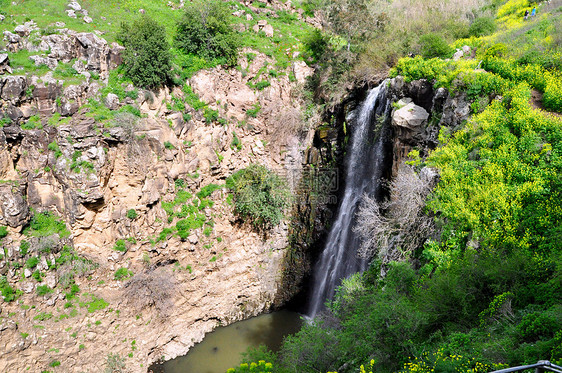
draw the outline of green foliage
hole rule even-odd
[[[124,239],[120,239],[116,241],[114,247],[113,245],[113,250],[115,250],[121,252],[125,252],[127,251],[126,242]]]
[[[220,185],[214,184],[210,184],[200,189],[200,191],[196,193],[196,196],[201,200],[210,196],[214,191],[219,190],[223,187]]]
[[[36,292],[39,296],[43,296],[45,295],[53,292],[53,288],[52,290],[48,285],[40,285],[36,287]]]
[[[125,359],[120,357],[119,354],[115,354],[111,353],[107,355],[106,366],[106,367],[104,371],[106,373],[123,373],[127,370],[126,369]]]
[[[31,219],[29,226],[24,230],[24,234],[29,236],[40,237],[44,237],[49,236],[53,234],[58,234],[62,238],[68,237],[70,233],[66,227],[65,223],[58,219],[51,211],[46,211],[41,213],[34,213]]]
[[[560,138],[560,121],[540,114],[529,107],[529,89],[522,84],[507,94],[510,98],[502,103],[496,101],[474,119],[474,125],[468,126],[454,136],[447,145],[435,151],[430,157],[430,164],[439,168],[443,176],[430,205],[435,211],[440,211],[461,230],[474,232],[484,242],[492,247],[505,249],[537,247],[545,249],[556,246],[557,228],[562,221],[562,210],[559,200],[560,180],[555,176],[561,172],[562,165],[556,161],[562,145]],[[454,196],[462,189],[464,197]],[[478,151],[479,157],[468,156]]]
[[[241,141],[238,137],[235,131],[233,131],[232,134],[233,134],[233,138],[230,145],[231,149],[239,151],[242,150],[242,145]]]
[[[28,251],[30,247],[31,246],[29,242],[25,240],[22,240],[20,243],[20,255],[22,256],[26,256]]]
[[[218,119],[219,121],[219,114],[217,110],[211,109],[205,106],[203,115],[206,123],[209,124],[217,121]]]
[[[491,34],[497,30],[497,26],[494,19],[491,17],[482,17],[474,20],[470,26],[469,31],[470,36],[479,37]]]
[[[261,91],[262,90],[270,86],[271,84],[270,82],[266,80],[262,80],[262,81],[257,82],[254,86],[256,89]]]
[[[53,362],[52,360],[50,364],[49,362],[49,366],[52,367],[56,367],[61,365],[60,361],[56,360],[53,360]]]
[[[32,115],[26,122],[21,125],[21,129],[25,130],[29,130],[42,129],[43,127],[39,115]]]
[[[452,372],[462,372],[485,373],[495,370],[499,370],[508,366],[504,364],[486,363],[482,363],[473,358],[456,354],[450,354],[445,352],[444,349],[438,349],[437,351],[429,353],[425,353],[421,356],[413,359],[404,365],[404,369],[400,371],[405,373],[410,372],[415,373]]]
[[[259,103],[255,103],[252,109],[247,109],[246,114],[247,116],[252,118],[256,118],[261,109],[261,107]]]
[[[509,0],[503,5],[498,9],[497,14],[498,18],[505,17],[514,13],[517,13],[521,15],[525,12],[525,10],[529,5],[529,0]]]
[[[122,267],[115,271],[114,276],[115,280],[119,280],[120,281],[128,278],[132,276],[133,274],[134,273],[126,268]]]
[[[284,215],[284,210],[288,207],[290,194],[284,181],[277,175],[262,165],[253,164],[246,168],[238,171],[231,176],[226,181],[226,185],[234,195],[235,211],[241,218],[249,220],[255,228],[265,229],[276,225],[280,222]]]
[[[136,86],[147,88],[154,88],[166,83],[171,67],[171,57],[169,51],[169,45],[166,39],[166,32],[164,28],[148,16],[145,15],[140,18],[131,24],[122,23],[120,32],[118,37],[126,49],[122,54],[124,63],[124,72]]]
[[[199,0],[192,3],[186,4],[184,16],[178,24],[175,42],[178,48],[189,54],[193,54],[208,59],[214,59],[219,58],[224,59],[224,62],[230,65],[236,65],[238,44],[237,36],[230,24],[230,12],[225,3],[216,0],[208,1]]]
[[[14,290],[14,288],[10,286],[7,280],[6,276],[0,276],[0,293],[2,297],[5,302],[9,302],[13,301],[19,297],[19,296],[22,292],[18,290]]]
[[[99,310],[105,309],[105,308],[110,304],[101,298],[99,298],[96,296],[91,294],[89,295],[90,299],[89,301],[83,300],[82,299],[79,303],[80,307],[85,307],[89,313],[93,313]],[[84,297],[89,297],[85,293]]]
[[[8,235],[8,231],[6,226],[0,226],[0,240],[4,238]]]
[[[526,82],[533,87],[542,92],[544,92],[543,105],[547,108],[555,111],[562,112],[562,73],[550,71],[537,64],[527,64],[521,65],[513,60],[507,60],[495,57],[488,57],[483,62],[483,67],[507,79],[517,82]]]
[[[421,48],[421,55],[425,58],[436,58],[434,57],[446,58],[452,56],[453,50],[441,36],[437,34],[432,33],[421,36],[420,40]]]
[[[57,143],[53,141],[54,142],[52,142],[48,144],[48,149],[54,152],[55,158],[57,158],[58,159],[61,155],[62,157],[62,152],[60,148]]]
[[[138,214],[135,209],[129,209],[126,214],[127,218],[131,220],[133,220],[137,218],[138,216]]]
[[[182,219],[177,222],[175,226],[178,236],[183,240],[187,239],[187,237],[191,234],[191,230],[201,228],[204,224],[206,220],[205,215],[200,213],[196,213],[189,216],[185,219]]]
[[[304,42],[305,53],[308,58],[312,59],[312,62],[316,63],[319,62],[326,53],[329,47],[329,37],[321,31],[316,29],[305,38]]]
[[[37,266],[39,262],[39,258],[34,256],[34,257],[29,258],[26,262],[26,268],[33,269]]]
[[[32,319],[40,321],[45,321],[50,319],[53,318],[53,313],[41,312]]]

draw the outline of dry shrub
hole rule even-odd
[[[302,115],[302,111],[299,107],[285,106],[280,103],[276,103],[269,111],[270,119],[268,128],[269,142],[279,147],[287,144],[290,138],[294,137],[298,137],[303,130],[305,125]]]
[[[367,258],[378,256],[384,264],[393,261],[404,260],[415,250],[422,245],[429,238],[435,236],[436,230],[432,216],[427,215],[424,211],[426,200],[435,185],[435,178],[431,172],[426,169],[417,174],[411,166],[402,165],[399,169],[397,175],[390,184],[390,199],[379,203],[365,194],[357,215],[357,223],[353,230],[362,237],[362,243],[359,249],[360,256]]]
[[[172,276],[163,269],[159,268],[154,270],[150,270],[134,275],[130,280],[125,283],[124,293],[127,300],[132,307],[139,311],[152,307],[155,309],[160,317],[164,318],[168,316],[173,306],[173,298],[175,287],[175,282]]]

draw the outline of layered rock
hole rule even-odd
[[[29,366],[44,370],[55,359],[69,372],[103,370],[107,354],[116,353],[123,357],[131,354],[131,340],[136,341],[134,352],[126,362],[131,371],[144,371],[149,364],[163,356],[167,359],[183,354],[212,328],[259,314],[286,301],[297,288],[283,278],[288,245],[288,226],[283,222],[265,237],[238,221],[226,199],[226,190],[221,189],[210,195],[214,205],[201,210],[212,229],[204,233],[202,228],[194,229],[185,240],[173,235],[159,237],[170,224],[161,203],[174,202],[180,184],[193,195],[209,183],[221,184],[232,173],[253,163],[264,164],[280,173],[298,175],[305,161],[305,149],[310,149],[313,136],[299,121],[300,104],[291,92],[295,87],[286,76],[271,80],[271,85],[260,92],[245,84],[257,74],[268,58],[260,53],[252,63],[245,62],[248,76],[218,68],[210,72],[201,72],[190,81],[192,88],[227,123],[207,123],[201,112],[186,107],[184,113],[170,109],[172,97],[183,98],[180,88],[141,93],[136,101],[107,96],[105,104],[115,110],[128,103],[140,107],[143,119],[127,113],[116,114],[109,127],[97,121],[81,107],[87,97],[100,98],[97,84],[72,85],[67,87],[49,77],[6,76],[0,81],[2,110],[14,121],[0,129],[0,177],[8,182],[0,184],[0,225],[8,226],[11,234],[2,241],[7,254],[0,262],[0,269],[12,285],[24,293],[18,300],[34,308],[22,309],[15,303],[3,304],[3,312],[15,314],[2,322],[0,371],[20,371]],[[44,296],[36,296],[37,287],[46,283],[52,288],[64,278],[64,273],[51,268],[63,254],[65,245],[74,249],[78,256],[97,265],[74,277],[84,304],[99,298],[108,303],[107,307],[91,313],[75,302],[77,312],[73,317],[65,308],[65,289],[60,285]],[[20,233],[31,215],[47,210],[63,219],[71,233],[69,238],[54,236],[31,238]],[[49,56],[60,62],[73,55],[76,40],[51,38],[44,42],[62,43]],[[104,53],[80,51],[86,66],[103,71],[102,63]],[[129,282],[115,280],[115,271],[120,268],[131,270],[136,275]],[[25,129],[20,127],[33,115],[37,115],[43,128]],[[48,124],[48,118],[54,111],[70,118],[55,125]],[[126,241],[126,251],[111,250],[119,239]],[[27,260],[36,254],[39,262],[36,267],[26,268]],[[22,239],[30,242],[29,252],[22,252]],[[96,38],[86,37],[86,41],[82,45],[97,45]],[[36,280],[35,270],[45,274],[42,284]],[[301,76],[311,73],[303,66],[298,66]],[[53,314],[41,321],[32,320],[42,314]],[[235,135],[242,147],[232,146]],[[257,107],[261,109],[251,116],[246,113]],[[40,323],[44,328],[32,328]]]

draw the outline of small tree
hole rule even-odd
[[[424,35],[420,37],[421,51],[421,55],[425,58],[433,58],[437,57],[444,58],[451,57],[453,50],[441,36],[433,33],[429,33]]]
[[[209,1],[197,0],[190,4],[186,4],[186,8],[184,16],[177,26],[177,33],[175,40],[177,47],[187,53],[194,54],[207,59],[211,59],[224,58],[227,64],[234,65],[237,59],[238,45],[238,39],[237,35],[230,25],[229,21],[230,13],[229,9],[223,2],[215,0]]]
[[[165,28],[152,19],[145,15],[133,22],[132,24],[122,23],[118,38],[123,44],[126,50],[123,52],[124,70],[126,75],[137,86],[145,88],[154,88],[163,84],[167,81],[171,67],[169,45],[166,39],[166,35]]]
[[[253,164],[246,168],[238,171],[231,176],[226,181],[226,185],[232,192],[234,197],[235,211],[239,216],[250,221],[256,228],[265,229],[279,224],[284,215],[284,210],[288,207],[289,201],[289,192],[285,182],[279,176],[262,165]]]

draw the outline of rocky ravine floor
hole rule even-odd
[[[106,126],[81,106],[90,98],[99,99],[105,73],[110,69],[117,46],[111,48],[95,35],[68,34],[68,48],[50,56],[61,59],[79,58],[89,70],[102,74],[99,84],[84,74],[87,82],[68,86],[51,77],[7,76],[0,78],[2,111],[11,113],[13,123],[0,129],[0,225],[8,226],[9,235],[1,241],[4,249],[0,271],[22,295],[14,302],[0,304],[0,372],[38,371],[95,372],[104,370],[108,354],[119,354],[130,372],[144,372],[150,363],[162,357],[168,359],[184,354],[212,328],[259,314],[285,298],[281,278],[287,243],[287,227],[284,222],[263,237],[235,219],[224,188],[215,191],[207,198],[213,202],[200,211],[209,224],[193,230],[185,240],[166,234],[158,241],[161,232],[172,225],[162,203],[170,202],[177,211],[196,202],[177,199],[182,190],[194,194],[211,183],[222,185],[228,175],[255,162],[291,175],[289,182],[297,181],[305,150],[310,146],[313,133],[299,127],[300,104],[293,98],[295,89],[311,71],[305,64],[295,63],[291,68],[298,82],[290,82],[287,76],[271,79],[271,86],[257,92],[245,84],[268,60],[265,54],[241,63],[246,72],[217,70],[201,72],[188,82],[194,91],[229,123],[207,123],[201,112],[193,111],[189,120],[170,105],[174,98],[183,98],[181,89],[141,92],[137,99],[108,96],[104,104],[117,111],[127,105],[141,109],[141,118],[118,114],[112,126]],[[81,291],[69,302],[60,283],[70,268],[53,266],[65,244],[73,247],[77,255],[96,264],[97,268],[82,268],[75,281]],[[67,239],[54,235],[33,238],[21,232],[32,214],[49,210],[64,220],[71,234]],[[122,267],[134,274],[129,280],[117,281],[114,273]],[[42,121],[42,128],[22,129],[21,124],[35,119]],[[36,288],[47,284],[54,292],[39,297]],[[39,260],[35,268],[25,268],[30,257],[35,255]],[[119,239],[126,245],[125,253],[112,249]],[[21,240],[31,242],[27,255],[22,251]],[[55,111],[61,115],[59,122],[48,121]],[[259,105],[260,109],[254,118],[246,113]],[[39,271],[45,275],[39,283],[32,272]],[[81,38],[90,43],[88,47],[72,41]],[[233,146],[237,137],[242,147]],[[134,209],[136,217],[127,216]]]

